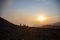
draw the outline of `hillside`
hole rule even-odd
[[[33,27],[21,26],[13,24],[6,20],[0,17],[0,40],[60,40],[60,29],[50,28],[43,28]]]
[[[18,25],[13,24],[8,21],[0,17],[0,40],[16,40],[16,39],[21,39],[21,36],[20,35],[24,34],[21,32],[21,29],[23,31],[21,27],[19,28],[19,26]],[[22,34],[21,34],[22,33]]]
[[[36,28],[38,27],[34,28],[36,27],[32,27],[27,31],[29,32],[28,39],[26,36],[26,40],[60,40],[60,29],[47,28]]]

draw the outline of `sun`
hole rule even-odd
[[[46,18],[44,16],[40,16],[36,19],[38,19],[38,21],[45,21]]]

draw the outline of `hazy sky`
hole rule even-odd
[[[36,17],[42,14],[46,16],[48,18],[45,22],[44,24],[54,23],[55,22],[59,21],[59,12],[60,14],[59,10],[60,6],[59,8],[60,2],[59,4],[60,1],[58,0],[4,0],[6,1],[2,1],[3,6],[3,10],[1,11],[3,11],[2,14],[0,14],[2,17],[15,24],[26,24],[34,26],[36,26],[42,24],[36,21],[35,20]]]

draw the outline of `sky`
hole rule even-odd
[[[2,5],[2,13],[0,13],[0,16],[13,23],[18,25],[21,24],[26,24],[32,26],[39,26],[43,24],[48,24],[58,22],[60,22],[59,15],[60,17],[59,13],[60,15],[60,10],[59,12],[60,8],[59,10],[60,6],[59,8],[60,2],[59,0],[7,0],[3,1],[5,0],[1,1]],[[42,22],[39,22],[35,19],[37,19],[37,16],[41,15],[41,14],[45,16],[46,16],[47,20],[46,21],[41,23]]]

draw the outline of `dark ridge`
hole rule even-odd
[[[14,25],[14,24],[8,21],[1,17],[0,18],[0,23],[5,24],[9,24]]]
[[[20,26],[16,25],[15,25],[4,19],[0,17],[0,40],[12,40],[16,39],[17,36],[15,35],[19,35],[15,33],[18,33],[18,27]]]

